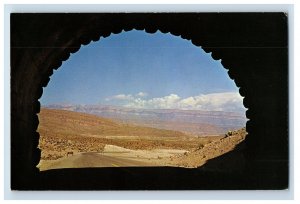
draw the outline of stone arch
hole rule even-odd
[[[85,45],[104,37],[133,29],[144,30],[148,33],[153,33],[159,30],[163,33],[169,33],[192,41],[195,46],[201,46],[204,51],[211,53],[213,59],[221,59],[221,63],[228,71],[230,78],[234,80],[239,89],[240,94],[244,97],[244,105],[247,109],[246,115],[249,120],[246,126],[248,134],[245,153],[248,159],[248,165],[258,164],[262,160],[270,160],[283,161],[272,165],[280,165],[280,171],[287,169],[288,153],[287,124],[287,76],[287,23],[285,14],[276,13],[264,14],[254,13],[250,14],[221,13],[217,14],[183,13],[121,13],[115,14],[104,13],[100,14],[11,14],[11,96],[12,172],[12,185],[18,188],[28,185],[28,178],[35,178],[39,173],[36,167],[40,158],[40,150],[37,148],[40,134],[36,132],[39,123],[37,115],[41,107],[38,99],[42,96],[43,88],[47,86],[54,69],[59,68],[63,61],[69,58],[70,54],[78,51],[81,45]],[[28,177],[16,176],[20,166]],[[265,104],[271,97],[277,98],[273,104]],[[277,125],[284,123],[279,130]],[[272,114],[280,118],[271,118]],[[277,132],[275,138],[270,135]],[[268,164],[264,163],[266,169]]]

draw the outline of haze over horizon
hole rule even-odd
[[[152,34],[134,30],[110,36],[84,46],[76,53],[71,55],[53,75],[40,100],[43,106],[54,104],[97,104],[149,109],[173,109],[219,111],[245,112],[241,97],[236,86],[219,61],[213,60],[210,54],[206,53],[199,47],[194,46],[190,41],[172,35],[159,32]]]

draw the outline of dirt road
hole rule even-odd
[[[116,157],[105,155],[102,153],[96,153],[90,152],[92,153],[82,153],[67,157],[62,158],[54,161],[49,162],[48,163],[43,165],[48,169],[72,168],[77,168],[96,167],[112,167],[139,166],[152,166],[152,164],[148,162],[139,161],[134,159]]]

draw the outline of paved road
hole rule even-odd
[[[50,165],[49,164],[49,169],[66,168],[76,168],[97,167],[119,167],[138,166],[151,166],[151,164],[144,162],[135,160],[128,158],[123,158],[108,156],[101,153],[81,153],[75,155],[60,159],[55,161]]]

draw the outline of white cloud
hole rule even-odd
[[[142,97],[142,98],[147,96],[149,95],[145,92],[140,92],[135,95],[138,97]]]
[[[148,100],[144,100],[140,98],[136,98],[135,100],[129,101],[128,101],[129,103],[125,105],[128,107],[149,108],[152,109],[152,108],[157,109],[164,109],[175,108],[176,103],[180,100],[180,97],[178,95],[174,94],[170,94],[170,95],[159,98],[153,98]]]
[[[109,100],[114,100],[118,105],[122,105],[126,107],[138,108],[155,109],[172,109],[195,110],[220,111],[246,111],[242,103],[243,99],[237,92],[229,92],[217,93],[205,94],[183,98],[182,98],[176,94],[171,94],[163,97],[148,99],[148,100],[141,98],[146,96],[147,94],[143,92],[134,95],[128,94],[130,95],[121,94],[110,97]]]
[[[126,100],[131,100],[135,98],[130,94],[128,95],[123,94],[119,94],[119,95],[112,96],[111,99]]]
[[[238,94],[240,93],[230,92],[227,92],[223,93],[215,93],[191,97],[181,100],[179,104],[181,109],[191,109],[204,110],[225,111],[235,111],[244,110],[243,103],[243,98]]]

